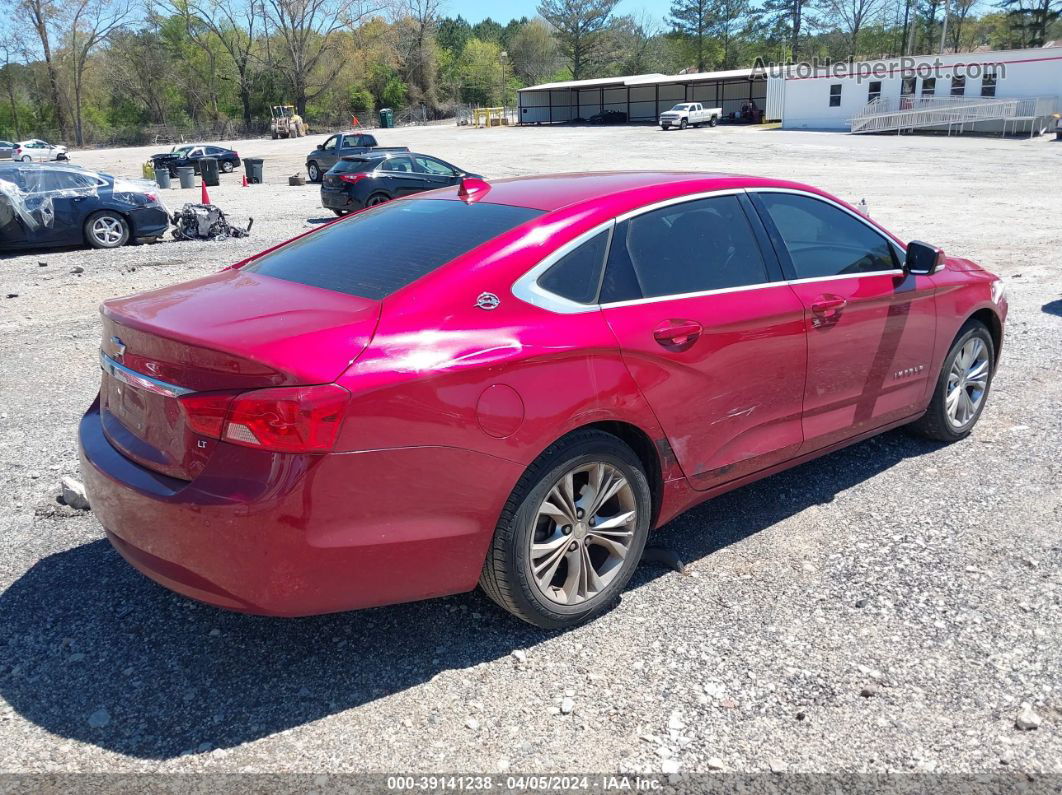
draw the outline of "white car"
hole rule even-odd
[[[44,162],[54,160],[67,160],[67,147],[59,145],[53,145],[38,138],[15,143],[10,155],[13,160],[25,162]]]
[[[672,125],[684,130],[688,125],[696,127],[705,124],[714,127],[722,114],[722,108],[706,108],[700,103],[679,103],[659,116],[659,123],[662,129],[667,131]]]

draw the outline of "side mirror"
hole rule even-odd
[[[912,241],[908,244],[903,268],[906,273],[925,275],[934,273],[944,264],[945,252],[941,249],[921,241]]]
[[[317,150],[322,150],[324,149],[324,145],[323,143],[319,143],[316,147]]]

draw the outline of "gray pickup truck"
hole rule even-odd
[[[320,182],[322,177],[340,158],[350,155],[364,154],[371,151],[409,151],[407,147],[380,147],[373,135],[354,132],[346,132],[332,135],[307,155],[306,165],[308,177],[311,182]]]

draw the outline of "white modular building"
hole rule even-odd
[[[849,130],[866,133],[901,128],[908,122],[911,128],[953,127],[965,123],[979,130],[1000,129],[1005,123],[1016,132],[1050,116],[1062,91],[1062,47],[920,56],[811,67],[790,66],[780,73],[770,72],[766,117],[781,120],[784,129]],[[907,114],[890,128],[884,115]],[[865,129],[864,118],[876,116],[878,125]],[[1025,100],[1008,104],[1003,100]]]
[[[742,106],[754,101],[761,110],[766,105],[767,79],[763,70],[740,69],[735,70],[675,75],[650,74],[550,83],[524,88],[519,91],[519,123],[524,124],[546,124],[586,120],[603,111],[618,111],[626,114],[629,121],[656,121],[659,115],[678,103],[688,101],[699,102],[708,107],[721,107],[724,117],[740,113]]]

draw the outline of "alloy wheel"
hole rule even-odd
[[[124,234],[124,230],[120,220],[112,216],[101,216],[93,221],[91,228],[91,233],[96,240],[102,245],[107,246],[115,246],[120,242]]]
[[[950,424],[957,429],[965,428],[976,417],[987,388],[990,369],[988,349],[983,340],[974,335],[965,343],[954,358],[948,376],[945,404],[946,411]]]
[[[319,179],[320,175],[318,167],[315,163],[311,163],[308,168],[308,175],[311,182],[315,182]]]
[[[377,194],[369,198],[366,204],[367,207],[371,207],[386,203],[389,199],[385,196]]]
[[[603,462],[591,462],[578,465],[561,476],[547,493],[537,511],[530,546],[530,563],[532,579],[543,596],[554,603],[572,605],[588,601],[603,591],[620,572],[633,542],[637,525],[637,504],[631,484],[617,467]]]

